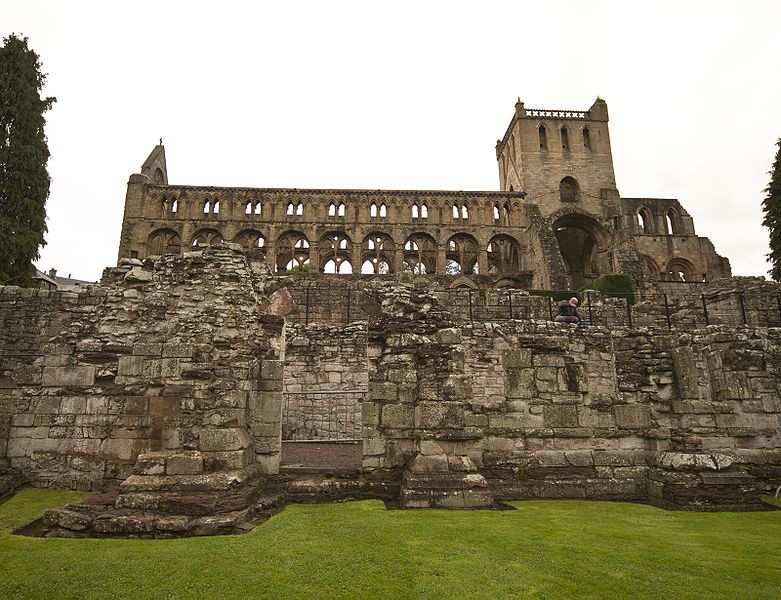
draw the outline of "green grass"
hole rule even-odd
[[[173,540],[77,540],[28,538],[10,534],[11,530],[40,515],[43,509],[79,499],[83,494],[26,489],[0,507],[0,598],[49,598],[172,597],[217,598],[307,597],[498,598],[533,596],[555,598],[578,597],[778,598],[781,590],[781,511],[758,513],[700,513],[668,512],[642,505],[577,501],[516,502],[517,511],[387,511],[379,501],[324,505],[293,505],[247,535]]]

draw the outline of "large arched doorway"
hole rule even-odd
[[[602,228],[596,220],[581,213],[570,213],[558,217],[553,224],[554,231],[565,267],[569,283],[571,289],[577,289],[603,274],[605,270],[601,254],[605,239],[605,235]]]

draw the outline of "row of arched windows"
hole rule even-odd
[[[559,136],[562,150],[565,152],[571,152],[569,129],[566,125],[562,125],[559,129]],[[548,143],[548,127],[541,123],[538,127],[539,148],[543,151],[549,150]],[[592,144],[590,130],[586,125],[581,130],[583,147],[588,151],[592,151]]]
[[[646,207],[641,207],[637,212],[637,218],[639,226],[643,233],[648,234],[655,234],[657,233],[654,219],[650,210]],[[669,235],[676,235],[682,233],[679,214],[674,209],[670,208],[665,213],[664,224],[666,229],[663,233]]]
[[[490,215],[485,216],[490,219],[492,217],[495,224],[509,225],[509,217],[511,210],[510,202],[494,202],[490,207]],[[462,222],[470,219],[470,207],[468,203],[462,202],[456,202],[451,205],[452,222]],[[412,221],[429,219],[429,205],[425,202],[414,202],[409,208],[409,217]],[[162,216],[167,217],[176,216],[179,210],[178,201],[175,196],[161,198],[161,208]],[[249,200],[244,203],[244,216],[252,219],[262,216],[264,212],[263,203],[259,200]],[[207,198],[201,201],[201,211],[203,215],[220,215],[220,200],[215,198]],[[372,202],[369,207],[369,218],[385,219],[389,216],[389,208],[385,202],[380,203]],[[285,215],[290,216],[304,216],[306,208],[304,202],[289,200],[285,206]],[[347,213],[347,204],[343,202],[332,202],[327,205],[326,213],[328,217],[345,217]],[[444,214],[440,211],[440,220]]]
[[[382,232],[372,232],[362,239],[360,251],[360,274],[386,274],[400,271],[418,274],[435,274],[437,270],[438,243],[434,237],[424,232],[413,233],[401,245],[401,252],[397,255],[397,244],[389,234]],[[320,237],[317,247],[317,263],[321,272],[332,273],[353,273],[355,256],[351,238],[343,231],[331,231]],[[444,274],[479,274],[480,243],[469,233],[459,233],[450,237],[444,245]],[[272,265],[279,271],[309,268],[313,252],[308,237],[301,231],[288,231],[277,237]],[[490,239],[485,249],[488,274],[517,274],[522,269],[520,244],[513,237],[498,233]],[[147,256],[181,252],[182,248],[180,235],[173,230],[166,228],[153,231],[147,241]],[[237,234],[233,241],[247,248],[264,250],[267,246],[265,236],[256,229],[246,229]],[[194,233],[190,246],[222,244],[225,239],[217,229],[205,228]]]

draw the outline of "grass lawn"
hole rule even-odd
[[[579,597],[778,598],[781,594],[781,511],[758,513],[699,513],[669,512],[642,505],[572,501],[516,502],[517,511],[387,511],[379,500],[329,505],[293,505],[247,535],[173,540],[78,540],[25,538],[10,532],[41,514],[44,509],[80,499],[84,494],[25,489],[0,507],[0,598],[198,597],[203,598],[318,597],[488,597]]]

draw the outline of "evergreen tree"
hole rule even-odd
[[[763,225],[769,229],[770,239],[770,252],[767,256],[772,265],[769,275],[776,281],[781,281],[781,138],[776,143],[778,148],[773,166],[770,172],[771,178],[770,182],[765,190],[767,194],[763,202],[763,210],[764,216]]]
[[[45,81],[38,55],[27,46],[27,39],[12,34],[4,40],[4,45],[0,49],[0,285],[29,285],[34,271],[32,261],[39,258],[39,248],[45,244],[46,220],[45,204],[49,194],[50,179],[46,168],[49,152],[44,130],[45,122],[44,113],[50,108],[56,98],[41,98],[40,93]]]

